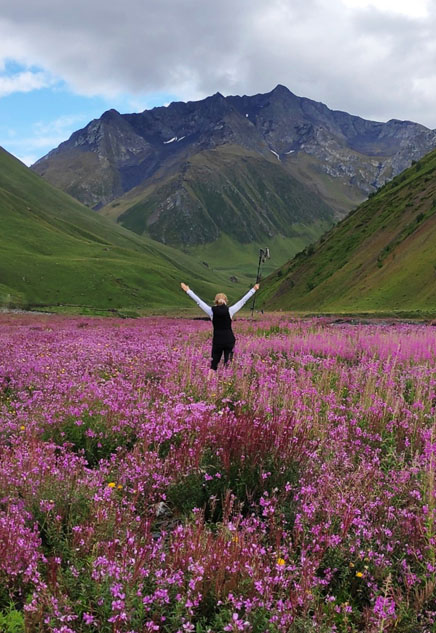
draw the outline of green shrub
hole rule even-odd
[[[128,427],[114,431],[111,423],[104,414],[92,414],[84,412],[78,424],[77,418],[73,416],[65,418],[61,423],[47,427],[43,434],[43,441],[51,441],[59,445],[70,444],[73,451],[84,455],[90,467],[96,467],[101,459],[108,459],[121,446],[126,450],[131,450],[136,440],[136,435],[132,429]]]
[[[25,629],[24,622],[24,618],[22,613],[15,610],[12,604],[7,612],[0,612],[0,629],[1,633],[24,633]]]
[[[206,521],[214,523],[222,520],[224,503],[229,491],[241,505],[241,511],[243,515],[249,514],[258,503],[265,492],[270,493],[276,488],[282,490],[286,483],[298,481],[299,472],[298,465],[294,463],[274,463],[272,458],[268,457],[261,463],[253,464],[238,460],[232,461],[226,471],[218,457],[211,450],[203,458],[200,472],[190,473],[177,482],[169,487],[166,494],[168,503],[176,513],[186,516],[190,514],[193,508],[204,508]],[[283,512],[288,522],[293,523],[294,507],[292,501],[283,503]],[[272,473],[266,480],[262,476],[264,472]]]

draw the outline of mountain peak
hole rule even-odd
[[[122,116],[121,115],[116,109],[112,108],[104,112],[100,119],[103,121],[114,120],[119,118]]]
[[[224,96],[219,92],[216,92],[216,93],[206,98],[205,101],[224,101],[226,100]]]
[[[281,84],[277,84],[277,86],[272,90],[270,94],[281,95],[292,95],[291,91],[285,86]]]
[[[198,102],[197,103],[201,111],[207,112],[207,116],[211,117],[220,116],[232,109],[231,103],[220,93],[216,91],[216,93]]]

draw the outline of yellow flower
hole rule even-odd
[[[123,487],[120,483],[117,487],[118,490],[121,490]]]
[[[24,431],[25,430],[25,426],[23,425],[21,425],[20,428],[21,431]]]
[[[285,564],[285,560],[282,558],[278,558],[277,560],[277,564],[280,566],[284,566]]]
[[[116,486],[115,482],[111,482],[109,484],[108,482],[108,486],[111,488],[114,488]]]
[[[356,572],[356,577],[361,578],[363,577],[363,573],[359,571],[360,572]]]

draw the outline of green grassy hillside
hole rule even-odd
[[[246,286],[231,283],[227,277],[209,269],[191,256],[128,231],[91,211],[64,193],[52,187],[4,150],[0,149],[0,305],[29,307],[42,306],[61,306],[100,309],[139,309],[162,306],[191,305],[179,289],[179,280],[186,280],[207,298],[213,296],[217,286],[238,296]]]
[[[160,174],[150,186],[137,188],[103,208],[99,213],[117,221],[128,229],[182,249],[228,275],[244,278],[253,271],[259,247],[269,246],[273,255],[270,265],[271,271],[319,236],[333,224],[333,211],[316,195],[290,175],[275,157],[269,159],[239,147],[228,145],[198,153],[185,162],[183,173]]]
[[[267,279],[260,298],[267,308],[333,312],[390,311],[436,311],[436,152],[432,152],[386,185],[345,219],[320,238],[318,242],[306,248],[291,261],[284,265]]]

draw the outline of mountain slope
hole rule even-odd
[[[322,220],[327,227],[332,221],[332,211],[303,185],[291,177],[274,158],[270,159],[232,145],[225,145],[215,149],[199,152],[185,162],[181,172],[160,180],[145,188],[137,188],[103,209],[102,213],[117,220],[124,226],[138,233],[147,233],[155,239],[165,243],[193,246],[215,241],[222,234],[228,234],[243,244],[266,239],[278,234],[291,237],[301,234],[296,225],[311,225]]]
[[[53,188],[12,156],[0,148],[0,300],[2,305],[50,305],[65,304],[109,309],[181,304],[178,283],[183,276],[207,296],[212,295],[218,282],[227,289],[233,284],[210,271],[187,255],[148,239],[140,237],[102,218],[62,192]]]
[[[397,177],[326,234],[315,244],[307,248],[265,280],[261,299],[267,308],[320,311],[436,310],[436,154],[435,150]]]

